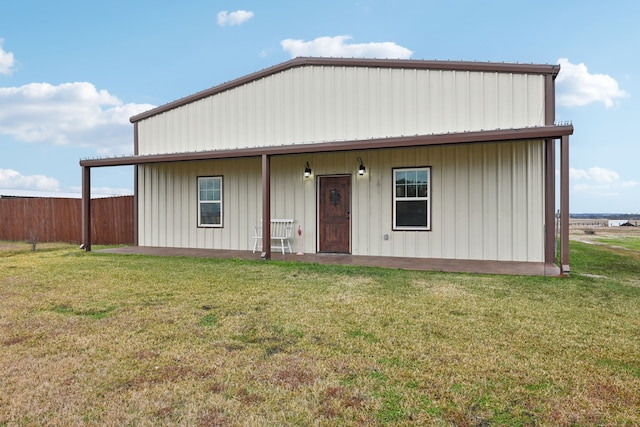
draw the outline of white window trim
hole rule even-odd
[[[198,177],[197,188],[197,199],[198,203],[197,210],[197,219],[198,227],[211,228],[222,228],[224,219],[223,218],[224,205],[223,198],[224,200],[223,181],[223,176],[204,176],[202,177]],[[206,201],[200,200],[200,185],[201,181],[206,180],[211,180],[211,179],[220,181],[220,200]],[[201,204],[220,204],[220,224],[203,224],[201,216]]]
[[[431,190],[432,186],[431,171],[431,166],[425,166],[421,167],[392,168],[392,202],[393,218],[392,229],[395,231],[431,231]],[[427,197],[422,197],[418,196],[414,197],[396,197],[396,173],[405,171],[427,171]],[[396,217],[396,209],[397,201],[426,201],[427,211],[427,219],[425,227],[419,226],[397,226]]]

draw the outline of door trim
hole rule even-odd
[[[321,226],[320,221],[321,199],[320,194],[321,184],[321,180],[325,178],[330,178],[349,177],[349,217],[348,224],[349,228],[348,233],[348,252],[343,252],[346,254],[352,254],[352,216],[353,208],[352,210],[353,190],[353,178],[352,174],[330,174],[328,175],[318,175],[316,178],[316,253],[335,253],[333,252],[322,252],[320,249],[321,242],[320,237]]]

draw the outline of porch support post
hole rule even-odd
[[[561,137],[560,158],[560,209],[561,213],[560,222],[560,236],[561,258],[561,273],[570,273],[569,260],[569,217],[570,213],[569,208],[569,136],[566,135]]]
[[[91,194],[90,190],[91,184],[91,172],[90,167],[82,166],[82,248],[86,251],[91,251]]]
[[[133,232],[134,230],[133,242],[134,246],[138,246],[139,242],[138,238],[139,234],[139,224],[138,213],[139,199],[138,176],[140,165],[138,164],[134,164],[134,192],[133,203],[134,203],[133,210]],[[135,156],[139,155],[139,135],[138,122],[134,122],[134,154]]]
[[[139,225],[138,218],[138,203],[139,199],[138,180],[138,173],[139,165],[134,165],[134,184],[133,207],[133,245],[138,246]]]
[[[271,210],[270,205],[270,156],[264,153],[262,156],[262,252],[261,257],[266,260],[271,260],[270,215]]]

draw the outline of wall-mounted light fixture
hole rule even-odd
[[[357,161],[358,160],[360,164],[358,170],[358,174],[361,176],[365,175],[366,169],[361,158],[359,157],[357,157]]]
[[[309,162],[306,162],[306,166],[304,170],[304,177],[306,178],[310,177],[312,172],[310,167]]]

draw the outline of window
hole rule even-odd
[[[203,227],[222,227],[222,177],[198,177],[198,226]]]
[[[394,230],[430,230],[430,167],[423,167],[419,168],[413,168],[393,169],[394,188],[393,193],[393,226]]]

